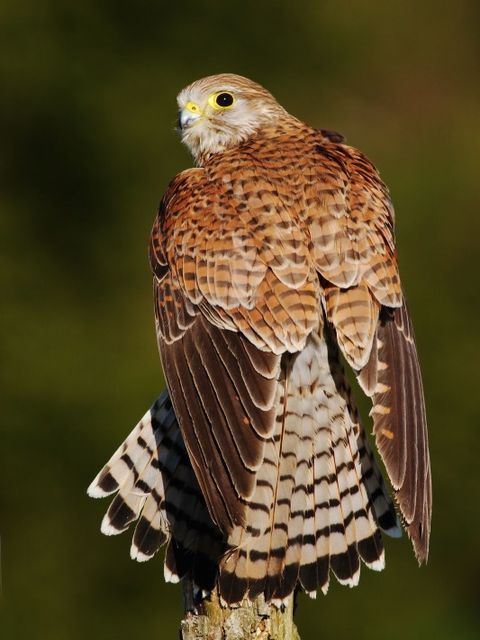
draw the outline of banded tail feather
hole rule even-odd
[[[358,583],[361,560],[372,569],[381,570],[384,565],[384,553],[379,527],[394,535],[399,533],[395,511],[351,401],[349,390],[335,348],[326,346],[332,343],[326,327],[324,336],[312,335],[301,353],[284,356],[277,398],[276,427],[272,438],[267,441],[263,462],[257,474],[256,487],[251,500],[246,504],[245,525],[234,527],[227,540],[231,551],[222,559],[219,582],[221,594],[226,602],[237,602],[246,597],[252,598],[263,592],[267,600],[282,601],[299,585],[314,598],[318,588],[327,593],[330,572],[343,584],[353,586]]]
[[[193,576],[201,589],[213,589],[219,557],[224,553],[225,547],[222,536],[211,520],[186,451],[184,443],[168,394],[164,391],[88,487],[88,495],[97,499],[117,493],[102,521],[101,530],[105,535],[116,535],[124,532],[136,520],[130,552],[132,559],[142,562],[150,559],[167,542],[165,558],[165,580],[177,583],[188,571]]]
[[[381,530],[390,537],[399,538],[402,534],[401,524],[379,466],[377,462],[364,429],[362,425],[357,407],[340,359],[339,350],[333,341],[329,341],[329,353],[332,375],[336,383],[338,393],[343,397],[349,409],[358,446],[362,470],[362,477],[366,485],[369,498],[372,504],[375,517]]]
[[[314,598],[318,589],[327,592],[331,572],[343,584],[354,586],[358,583],[361,560],[372,569],[381,570],[384,565],[384,553],[379,527],[392,536],[400,534],[396,514],[356,411],[338,355],[327,326],[323,336],[312,334],[301,353],[283,355],[274,404],[276,410],[274,430],[266,440],[262,463],[257,471],[255,488],[251,498],[244,501],[245,511],[244,521],[223,535],[212,520],[189,458],[168,394],[164,391],[88,488],[89,496],[100,497],[116,494],[102,522],[102,532],[111,536],[121,533],[136,521],[130,556],[139,561],[149,560],[163,544],[167,543],[164,572],[166,581],[177,582],[188,573],[200,590],[209,591],[218,582],[222,598],[229,604],[264,593],[266,600],[281,601],[299,586]]]

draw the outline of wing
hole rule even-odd
[[[267,185],[264,190],[242,191],[250,201],[247,209],[241,196],[232,197],[232,187],[227,180],[213,179],[202,170],[189,170],[175,179],[164,197],[152,235],[150,256],[154,277],[155,308],[159,347],[168,386],[190,458],[212,516],[222,530],[227,531],[244,522],[245,505],[254,492],[256,475],[263,461],[266,441],[272,437],[282,353],[302,349],[308,335],[319,323],[319,284],[307,262],[307,251],[298,229],[277,239],[283,250],[274,253],[271,248],[273,240],[265,241],[252,219],[274,198]]]
[[[244,521],[245,505],[251,500],[267,442],[274,432],[274,409],[283,354],[303,351],[308,336],[321,328],[320,300],[342,351],[367,394],[373,398],[374,433],[419,561],[427,557],[431,504],[429,460],[423,396],[417,357],[400,283],[396,257],[393,210],[388,193],[371,163],[358,151],[306,129],[303,136],[280,136],[272,146],[255,139],[246,150],[209,162],[205,167],[184,172],[173,181],[165,196],[152,237],[152,266],[155,276],[156,314],[161,356],[173,402],[191,459],[214,521],[226,532]]]
[[[396,257],[393,208],[387,191],[372,164],[359,152],[349,147],[325,142],[315,148],[317,158],[316,171],[307,176],[305,220],[312,241],[312,254],[324,286],[324,301],[327,317],[335,329],[338,342],[345,357],[357,374],[362,388],[373,400],[372,412],[376,442],[393,486],[396,498],[419,562],[427,559],[431,512],[431,483],[426,419],[421,376],[411,323],[401,288]]]

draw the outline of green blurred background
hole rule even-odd
[[[180,588],[164,584],[160,556],[143,566],[129,560],[129,537],[105,538],[98,530],[107,502],[88,500],[85,491],[89,482],[164,386],[154,338],[150,275],[145,251],[156,206],[171,176],[192,163],[174,131],[177,92],[194,78],[229,70],[252,77],[270,89],[287,109],[315,126],[339,130],[373,159],[390,187],[395,202],[401,267],[413,314],[426,387],[434,479],[434,515],[430,563],[418,570],[407,540],[387,541],[387,570],[379,575],[364,569],[359,588],[351,591],[333,582],[328,596],[313,602],[301,596],[297,616],[303,640],[321,638],[460,639],[479,638],[478,401],[479,312],[478,269],[480,226],[480,4],[475,1],[311,2],[263,1],[127,2],[123,0],[0,1],[0,192],[2,377],[0,491],[3,592],[0,613],[6,639],[176,638],[181,611]]]

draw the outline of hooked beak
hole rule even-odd
[[[178,127],[182,130],[191,125],[195,121],[199,119],[202,115],[200,108],[195,103],[189,102],[179,111],[178,118]]]

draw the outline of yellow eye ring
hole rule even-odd
[[[208,104],[216,110],[224,110],[229,109],[233,107],[235,103],[235,98],[231,92],[225,91],[222,91],[211,94],[208,99]]]

